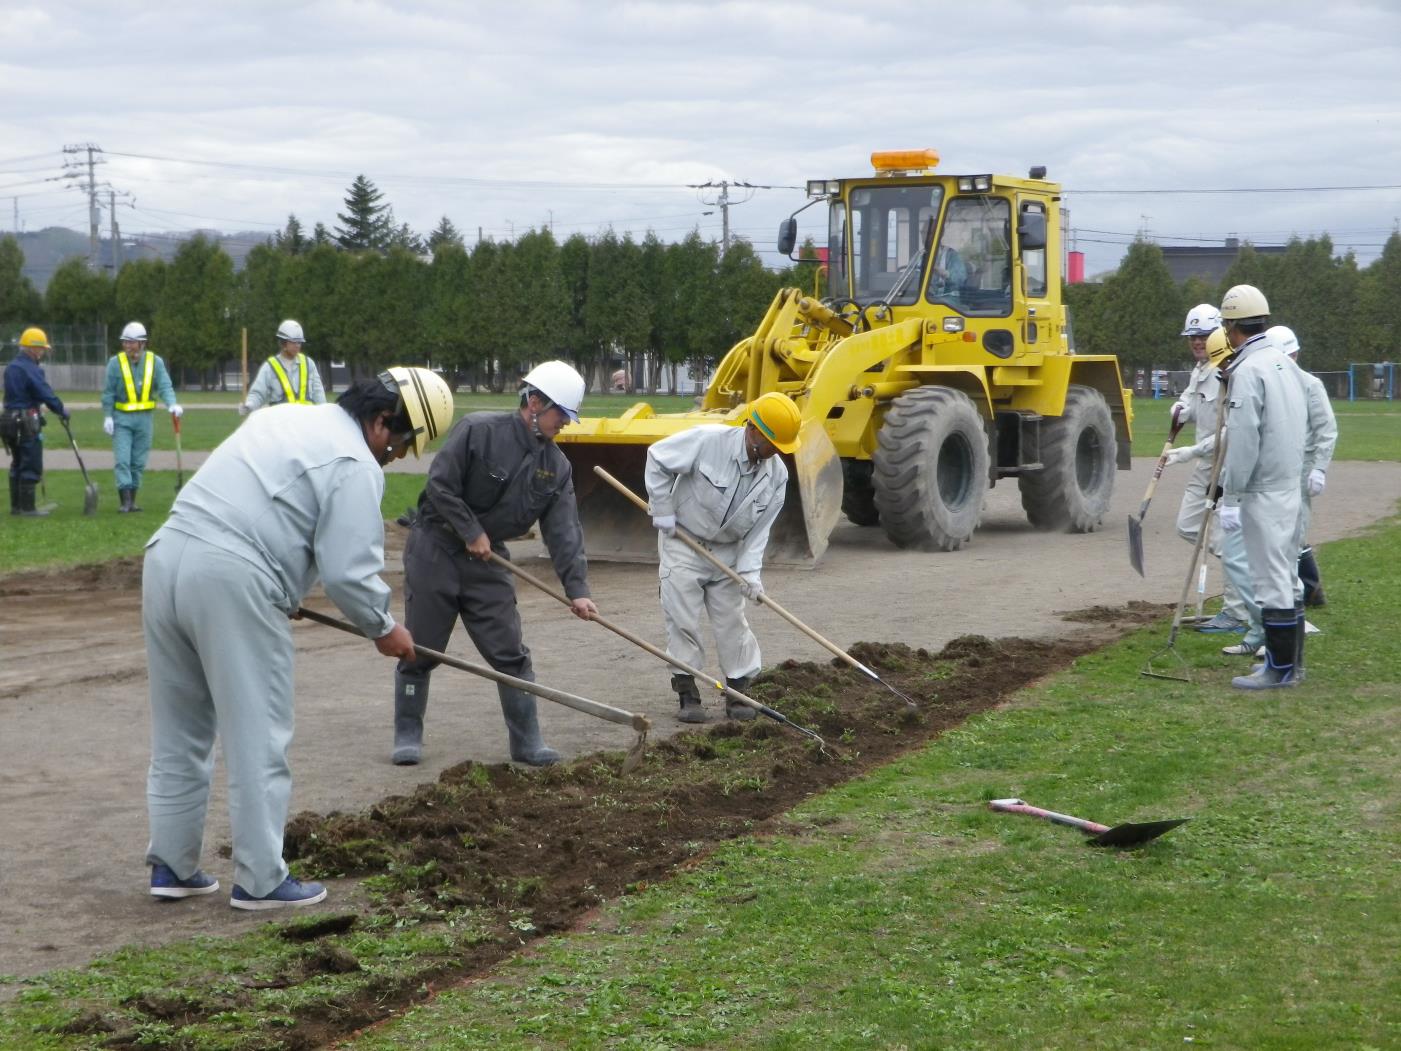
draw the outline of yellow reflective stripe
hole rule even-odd
[[[297,394],[293,393],[290,380],[277,354],[268,359],[284,391],[287,402],[304,404],[308,403],[307,393],[308,375],[307,360],[304,354],[299,353],[296,359],[300,371],[299,382],[299,390]]]
[[[150,398],[154,372],[154,355],[146,351],[144,355],[145,360],[141,394],[138,399],[127,353],[118,354],[119,363],[127,393],[127,401],[115,403],[115,409],[126,412],[147,411],[155,409],[156,402]]]

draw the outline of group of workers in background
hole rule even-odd
[[[1243,639],[1222,648],[1225,654],[1263,657],[1251,674],[1233,677],[1234,687],[1253,690],[1292,686],[1304,678],[1305,608],[1326,602],[1317,563],[1307,539],[1312,498],[1323,494],[1337,436],[1336,421],[1323,383],[1298,366],[1299,341],[1286,326],[1271,326],[1267,298],[1254,286],[1238,285],[1228,290],[1219,309],[1204,303],[1189,310],[1183,330],[1196,361],[1188,384],[1172,410],[1172,433],[1190,421],[1196,426],[1194,443],[1169,451],[1165,464],[1196,462],[1178,513],[1177,532],[1193,545],[1208,527],[1207,550],[1221,560],[1224,580],[1222,610],[1197,629],[1206,633],[1243,634]]]

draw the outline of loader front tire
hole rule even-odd
[[[1103,394],[1082,384],[1068,387],[1063,415],[1041,422],[1041,470],[1019,476],[1019,486],[1023,508],[1031,524],[1038,529],[1082,533],[1098,530],[1111,502],[1116,470],[1116,438],[1112,415]]]
[[[842,511],[853,524],[864,527],[879,526],[880,515],[875,503],[875,490],[873,482],[873,466],[870,461],[844,459],[842,463],[843,469],[843,486]]]
[[[978,526],[989,481],[989,447],[983,421],[969,397],[951,388],[928,386],[905,392],[893,401],[878,435],[878,447],[873,457],[875,501],[885,533],[899,547],[930,551],[954,551],[967,543]]]

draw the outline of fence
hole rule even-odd
[[[105,382],[106,363],[110,354],[107,343],[108,326],[103,323],[85,324],[49,324],[40,326],[48,337],[51,348],[43,360],[46,377],[53,388],[65,390],[101,390]],[[13,357],[21,333],[28,325],[7,325],[0,332],[0,341],[6,344],[7,360]]]
[[[1395,400],[1398,395],[1397,365],[1389,362],[1380,363],[1354,363],[1349,367],[1347,397],[1349,401],[1362,400]]]

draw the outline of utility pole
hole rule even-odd
[[[96,159],[95,154],[102,153],[101,148],[91,143],[81,145],[70,145],[63,148],[65,154],[87,153],[86,165],[87,169],[86,182],[79,182],[79,188],[87,194],[89,199],[89,267],[94,270],[98,268],[100,210],[97,196],[98,192],[95,177],[95,166],[107,162]],[[71,178],[75,177],[82,178],[79,171],[70,170],[67,177]]]
[[[691,188],[698,189],[698,196],[702,203],[720,208],[722,216],[722,256],[728,252],[731,238],[730,232],[729,207],[747,202],[754,196],[754,191],[771,188],[740,181],[722,180],[718,182],[712,181],[702,184],[690,184]],[[735,200],[731,198],[730,192],[732,188],[747,191],[742,198]],[[711,192],[715,199],[708,199],[707,191]]]
[[[113,278],[119,273],[123,264],[120,234],[115,202],[116,191],[110,187],[108,188],[109,206],[110,233],[113,261]]]

